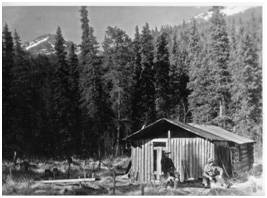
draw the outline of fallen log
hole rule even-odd
[[[50,180],[43,180],[37,182],[44,183],[69,183],[84,182],[91,182],[97,180],[94,178],[81,178],[77,179],[66,179]]]

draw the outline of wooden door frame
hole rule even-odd
[[[156,180],[159,180],[161,175],[162,175],[161,161],[162,157],[162,151],[166,151],[168,150],[168,146],[167,143],[168,143],[166,138],[156,138],[158,139],[154,139],[150,142],[152,142],[152,149],[153,153],[152,155],[153,171],[153,175],[156,175]],[[157,170],[154,171],[154,150],[158,151],[157,152],[157,163],[156,161],[157,165]],[[154,147],[153,143],[155,142],[162,142],[166,143],[165,147],[162,146]]]

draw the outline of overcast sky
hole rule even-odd
[[[128,6],[121,7],[115,6],[111,7],[97,6],[93,7],[88,7],[90,23],[94,28],[96,37],[99,42],[103,41],[107,26],[117,26],[126,31],[126,33],[132,37],[134,33],[135,27],[137,25],[141,28],[145,22],[149,23],[150,27],[159,27],[163,25],[175,25],[180,24],[183,20],[187,20],[196,15],[209,9],[206,7],[132,7]],[[64,7],[49,6],[45,7],[31,6],[22,6],[18,7],[12,6],[4,6],[2,10],[2,16],[3,24],[6,22],[12,31],[16,29],[23,41],[30,41],[37,37],[47,33],[55,33],[57,26],[61,27],[65,39],[80,43],[81,32],[79,7],[68,6]]]

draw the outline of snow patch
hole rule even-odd
[[[241,13],[249,9],[255,7],[253,6],[227,6],[225,7],[220,11],[227,16],[230,16],[236,14]],[[202,19],[206,20],[210,19],[212,15],[212,11],[206,11],[208,12],[201,13],[198,15],[193,18],[199,19]]]
[[[41,43],[42,43],[48,40],[50,38],[48,37],[45,38],[34,43],[31,42],[29,46],[25,48],[27,49],[25,50],[28,50],[40,44]]]
[[[237,6],[239,7],[231,6],[227,6],[229,7],[225,7],[222,11],[222,13],[223,13],[228,16],[231,15],[238,14],[236,13],[241,13],[245,11],[250,8],[252,8],[252,6]]]
[[[53,43],[49,42],[48,42],[52,47],[54,50],[55,46]]]

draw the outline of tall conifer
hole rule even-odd
[[[141,38],[141,62],[142,70],[141,77],[140,82],[141,80],[142,99],[143,103],[142,107],[143,107],[142,123],[144,124],[148,124],[154,121],[155,121],[156,117],[155,104],[155,80],[153,62],[153,52],[154,48],[153,43],[153,38],[150,31],[148,23],[147,22],[143,28]]]
[[[155,75],[156,98],[156,105],[157,117],[160,118],[164,117],[168,117],[169,113],[169,76],[170,64],[169,60],[168,41],[168,34],[163,32],[157,39],[155,49],[154,67]]]
[[[227,118],[230,95],[229,93],[230,83],[230,79],[231,79],[229,71],[229,55],[230,49],[228,36],[226,28],[226,23],[223,15],[220,11],[221,7],[213,7],[212,9],[213,13],[209,23],[211,23],[210,28],[210,64],[212,67],[212,74],[215,84],[211,85],[211,89],[217,94],[211,100],[212,103],[217,103],[214,110],[214,116],[219,120],[215,121],[218,124],[226,125],[225,120]]]
[[[136,26],[135,33],[135,37],[133,43],[134,63],[133,85],[132,92],[132,116],[133,124],[132,128],[134,132],[140,128],[142,123],[141,124],[142,106],[141,93],[140,82],[142,69],[141,64],[141,53],[140,36],[138,26]]]

